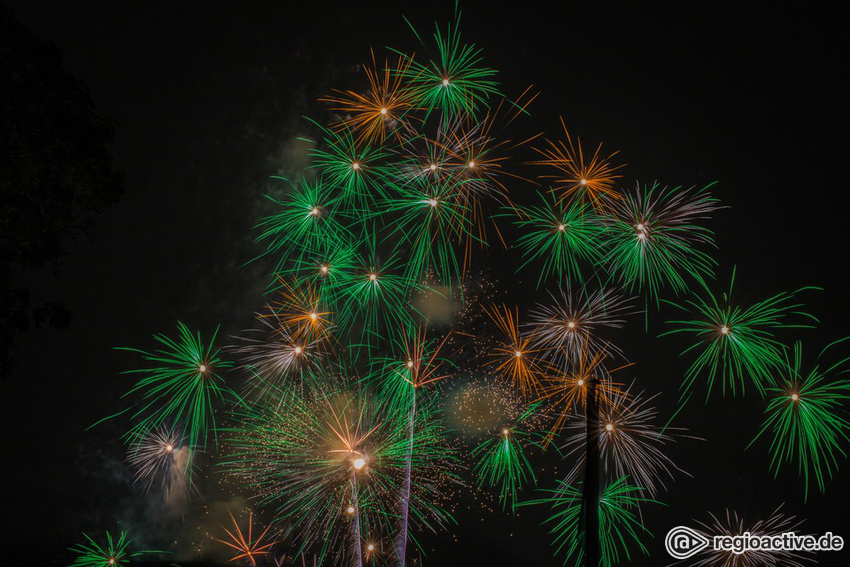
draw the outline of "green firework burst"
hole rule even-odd
[[[645,528],[639,514],[639,507],[644,504],[663,504],[655,500],[642,496],[643,489],[630,484],[627,477],[621,477],[605,487],[599,499],[599,535],[601,551],[601,565],[609,567],[618,563],[622,560],[630,561],[633,553],[629,548],[635,546],[643,555],[648,555],[648,550],[641,540],[644,535],[652,537],[651,533]],[[583,492],[580,486],[575,486],[562,482],[558,488],[549,491],[550,497],[529,502],[526,504],[548,504],[554,510],[545,523],[554,524],[549,533],[555,537],[553,543],[556,547],[556,553],[565,553],[564,564],[571,563],[579,567],[584,564],[584,547]]]
[[[749,379],[760,395],[764,396],[765,388],[773,383],[773,374],[782,367],[785,347],[775,337],[775,332],[782,328],[811,328],[816,317],[801,311],[804,305],[796,300],[795,293],[811,288],[804,288],[793,293],[783,292],[744,308],[733,303],[732,296],[735,274],[733,269],[729,292],[717,297],[711,294],[706,298],[689,299],[681,303],[667,302],[692,315],[692,319],[671,320],[667,322],[677,327],[659,335],[685,334],[695,340],[694,344],[684,350],[681,355],[696,353],[696,358],[686,372],[682,386],[682,399],[690,395],[696,379],[702,373],[707,373],[707,400],[716,381],[720,381],[723,394],[729,389],[733,396],[740,390],[745,393],[745,378]],[[793,316],[799,316],[802,322],[788,321]]]
[[[397,240],[399,252],[404,247],[407,257],[406,276],[412,280],[421,280],[429,270],[433,271],[441,283],[451,288],[453,282],[459,281],[462,275],[456,247],[463,237],[470,234],[471,222],[467,215],[466,207],[462,202],[457,183],[452,180],[443,181],[417,177],[410,183],[401,186],[399,194],[385,203],[384,212],[394,216],[398,220],[388,239]]]
[[[525,260],[521,269],[534,262],[543,262],[538,279],[538,288],[554,275],[558,281],[579,282],[583,281],[580,265],[583,261],[595,266],[601,257],[597,243],[600,232],[600,223],[591,206],[576,199],[569,203],[537,192],[541,202],[539,206],[516,207],[519,217],[514,223],[524,232],[517,240],[516,244],[522,251]]]
[[[437,57],[422,63],[409,56],[405,56],[410,64],[404,70],[403,75],[410,87],[415,106],[426,110],[426,116],[438,109],[445,115],[453,116],[461,114],[470,115],[486,104],[490,97],[499,95],[498,84],[494,79],[497,73],[495,69],[483,66],[482,50],[474,45],[461,43],[458,18],[454,25],[449,24],[445,33],[437,26],[433,36],[437,50]]]
[[[126,395],[140,394],[142,407],[133,414],[133,418],[139,420],[129,434],[132,439],[137,433],[157,428],[164,424],[181,424],[186,432],[191,447],[206,447],[209,434],[215,430],[214,408],[216,400],[223,401],[232,393],[218,372],[231,367],[231,363],[220,358],[218,349],[214,350],[212,345],[215,341],[218,330],[214,333],[209,345],[205,346],[199,333],[193,334],[184,323],[178,322],[178,336],[176,340],[159,333],[153,337],[163,348],[150,352],[132,348],[118,348],[127,351],[139,353],[144,361],[150,363],[149,367],[125,372],[125,374],[140,376],[136,384]]]
[[[516,513],[518,491],[529,482],[536,484],[536,478],[526,453],[529,447],[538,445],[539,435],[524,427],[526,420],[535,414],[540,404],[532,404],[526,408],[522,415],[511,424],[506,424],[496,436],[491,436],[473,449],[470,456],[477,461],[472,472],[478,477],[477,484],[479,488],[485,484],[499,489],[499,501],[503,508],[510,506],[512,512]]]
[[[803,477],[806,498],[812,475],[821,493],[825,492],[825,478],[833,478],[833,472],[838,468],[837,455],[848,456],[842,445],[849,442],[850,423],[846,416],[846,407],[850,397],[850,381],[846,378],[849,356],[825,368],[815,365],[806,375],[802,371],[802,345],[797,341],[794,348],[793,357],[787,363],[786,374],[783,385],[767,389],[769,401],[765,411],[765,419],[753,442],[761,436],[770,436],[771,468],[777,476],[782,464],[797,462],[797,472]],[[843,339],[824,349],[819,358],[832,346],[849,339]]]
[[[309,150],[314,165],[322,174],[323,179],[335,191],[332,197],[342,211],[349,211],[352,207],[371,208],[375,205],[375,195],[386,196],[385,185],[391,185],[392,181],[384,174],[384,163],[387,153],[382,146],[357,141],[352,131],[345,127],[335,130],[330,130],[319,126],[323,134],[322,144]]]
[[[317,250],[323,242],[337,240],[343,229],[333,216],[330,191],[321,180],[309,181],[303,178],[296,185],[282,177],[272,177],[285,181],[289,187],[280,200],[269,197],[278,207],[274,213],[262,219],[256,227],[261,232],[256,240],[267,241],[266,254],[278,255],[278,260],[275,273],[282,272],[290,259],[300,260],[303,256]]]
[[[105,544],[100,544],[87,534],[83,533],[85,541],[68,549],[77,555],[69,567],[115,567],[128,564],[133,559],[147,553],[157,553],[152,551],[136,552],[132,553],[127,549],[132,541],[127,536],[127,532],[121,531],[117,538],[107,531]]]

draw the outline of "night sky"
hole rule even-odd
[[[358,64],[369,60],[369,46],[414,51],[419,47],[402,14],[423,33],[452,18],[453,2],[174,3],[14,2],[7,3],[23,26],[62,49],[66,68],[87,85],[98,112],[116,122],[115,161],[126,176],[124,197],[98,219],[94,239],[71,242],[57,269],[28,274],[36,298],[61,301],[74,312],[70,328],[33,330],[18,337],[18,363],[11,377],[2,383],[4,555],[25,551],[35,564],[62,564],[81,532],[99,533],[120,523],[140,544],[159,549],[192,529],[148,504],[129,481],[117,423],[85,429],[118,408],[136,359],[113,346],[152,347],[151,333],[173,334],[178,319],[208,335],[220,322],[222,337],[252,326],[253,311],[261,307],[268,265],[245,263],[260,252],[252,226],[271,209],[263,195],[281,191],[268,176],[294,174],[308,165],[305,145],[296,138],[316,132],[300,116],[331,117],[316,100],[331,88],[359,88]],[[848,247],[846,192],[846,93],[838,89],[848,53],[836,15],[801,3],[790,12],[726,5],[630,6],[568,2],[556,12],[544,2],[513,2],[504,10],[463,2],[462,32],[483,49],[487,64],[498,69],[503,90],[514,97],[531,84],[541,93],[529,116],[511,127],[513,140],[539,132],[557,136],[561,115],[571,132],[592,144],[602,142],[626,163],[623,183],[644,182],[688,186],[719,182],[713,191],[727,208],[714,214],[721,288],[737,265],[736,293],[742,303],[811,284],[825,289],[801,297],[822,324],[800,334],[809,355],[849,333],[850,295],[846,292]],[[679,474],[661,498],[667,505],[646,510],[650,556],[637,558],[633,565],[667,565],[662,539],[668,529],[732,509],[755,521],[784,503],[783,511],[805,520],[803,532],[850,534],[844,513],[850,500],[845,457],[825,496],[813,491],[805,503],[799,480],[788,466],[774,481],[764,441],[745,451],[761,422],[762,401],[752,395],[689,405],[676,422],[706,441],[682,441],[671,448],[671,458],[694,478]],[[559,565],[536,510],[517,516],[483,513],[473,502],[459,507],[458,526],[425,539],[426,565]],[[644,390],[664,392],[658,406],[670,416],[685,362],[675,356],[682,343],[655,337],[662,328],[653,324],[647,333],[621,345],[638,364],[634,376]],[[206,505],[229,499],[217,483],[208,478]],[[847,564],[850,552],[817,556],[822,566]],[[511,300],[528,306],[527,294],[518,293]],[[492,275],[510,283],[512,271]],[[516,192],[534,190],[518,183]]]

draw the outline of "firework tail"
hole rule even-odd
[[[409,419],[409,439],[408,450],[405,461],[405,476],[400,501],[401,512],[400,519],[400,527],[395,544],[398,563],[399,567],[405,567],[406,563],[406,548],[408,536],[409,512],[411,485],[412,459],[414,444],[414,426],[416,407],[416,388],[411,388],[411,405]]]
[[[356,471],[352,473],[351,481],[352,493],[352,499],[355,510],[353,517],[354,559],[354,567],[362,567],[362,558],[360,520],[360,508],[358,500],[358,488],[356,475]]]

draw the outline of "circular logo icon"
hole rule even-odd
[[[685,526],[677,526],[670,530],[665,539],[665,546],[669,554],[676,559],[686,559],[705,549],[711,543],[708,539],[697,531]]]

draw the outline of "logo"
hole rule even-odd
[[[665,546],[669,554],[676,559],[685,559],[690,557],[701,551],[710,545],[710,541],[700,533],[686,526],[677,526],[669,531],[665,539]]]

